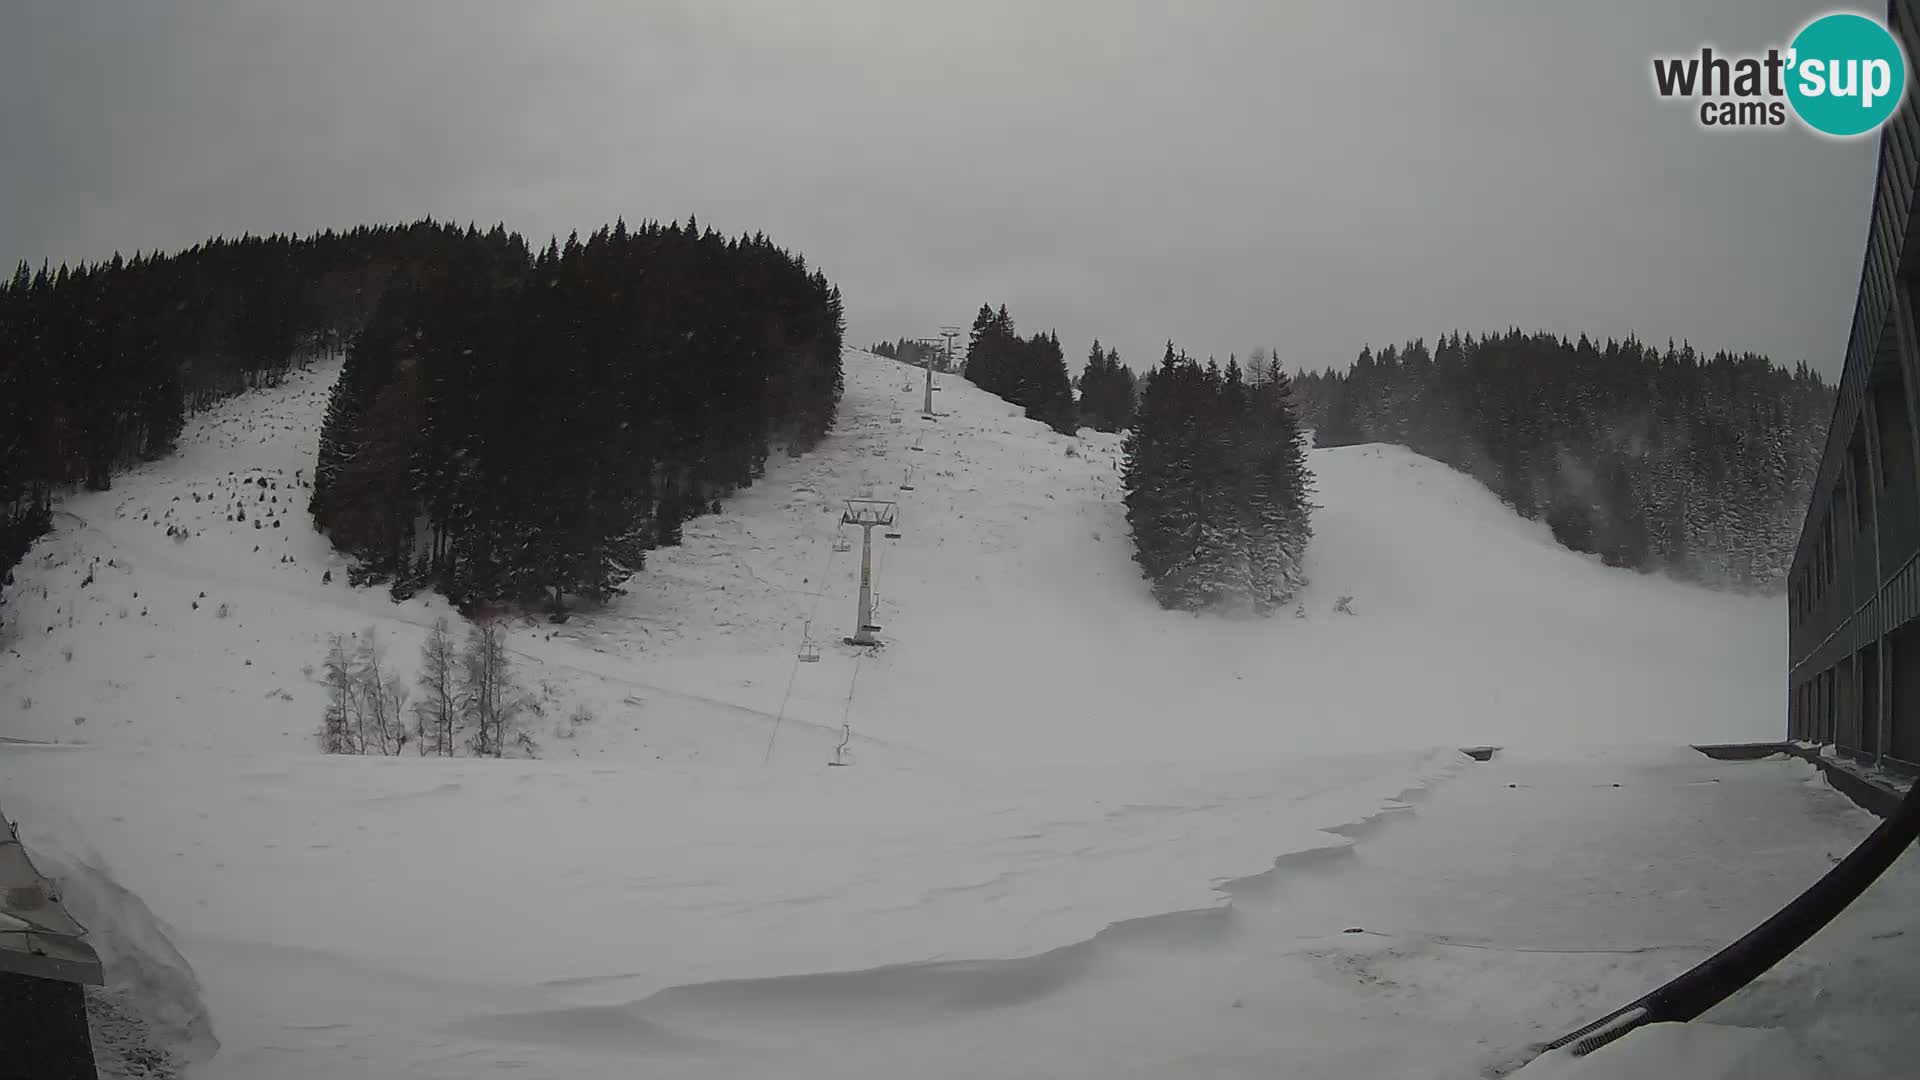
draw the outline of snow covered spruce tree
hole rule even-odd
[[[1004,303],[997,313],[984,303],[972,327],[963,375],[977,386],[1025,409],[1027,417],[1045,422],[1061,433],[1071,435],[1077,430],[1080,417],[1059,337],[1051,331],[1023,339],[1015,331],[1013,321]]]
[[[1136,390],[1134,374],[1123,365],[1116,349],[1103,350],[1097,338],[1093,343],[1077,385],[1080,396],[1080,416],[1083,423],[1103,432],[1115,432],[1125,429],[1131,421]]]
[[[760,478],[774,446],[796,453],[817,443],[831,427],[842,388],[843,306],[837,287],[761,236],[726,239],[691,221],[629,230],[624,223],[534,251],[506,230],[429,233],[435,257],[395,275],[349,352],[323,427],[311,508],[317,527],[360,562],[360,580],[392,580],[396,595],[435,586],[466,610],[501,603],[538,603],[562,620],[571,601],[598,603],[641,567],[646,549],[673,540],[682,520],[710,512],[719,498]]]
[[[1124,486],[1136,558],[1162,606],[1176,610],[1245,609],[1265,614],[1288,602],[1305,583],[1302,560],[1311,533],[1309,515],[1310,478],[1285,374],[1273,363],[1250,384],[1233,359],[1224,371],[1212,361],[1204,368],[1169,345],[1161,366],[1148,375],[1125,447]]]

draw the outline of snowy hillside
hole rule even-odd
[[[772,462],[765,480],[687,526],[684,546],[654,553],[623,599],[559,626],[526,619],[509,636],[521,682],[537,694],[540,761],[328,758],[315,751],[324,691],[315,679],[327,635],[376,628],[390,664],[411,677],[425,626],[449,609],[432,596],[393,605],[382,590],[355,590],[304,512],[315,434],[333,368],[322,366],[190,420],[181,453],[62,504],[58,524],[18,569],[0,683],[0,796],[44,848],[81,851],[148,902],[202,978],[222,1050],[197,1076],[471,1075],[495,1066],[541,1076],[604,1076],[608,1061],[648,1056],[668,1075],[754,1075],[800,1033],[762,1029],[765,1011],[831,1017],[890,1004],[908,1026],[1042,998],[1082,977],[1148,962],[1114,943],[1157,951],[1219,941],[1220,922],[1291,876],[1342,865],[1357,843],[1475,768],[1456,748],[1489,742],[1549,760],[1599,758],[1601,773],[1660,776],[1678,743],[1773,738],[1781,728],[1781,605],[1642,578],[1566,552],[1472,481],[1402,450],[1366,446],[1313,455],[1320,492],[1304,617],[1235,622],[1159,611],[1130,563],[1114,436],[1061,437],[957,379],[942,378],[938,420],[919,417],[919,372],[850,352],[839,427],[815,454]],[[852,628],[859,550],[834,550],[843,498],[897,499],[900,537],[874,536],[881,650],[865,655],[839,642]],[[1649,970],[1645,965],[1527,1011],[1514,1038],[1570,1022]],[[1858,825],[1845,817],[1778,866],[1780,888]],[[1255,919],[1257,943],[1328,928]],[[887,1050],[863,1058],[870,1076],[913,1072]],[[1712,905],[1700,939],[1745,928]],[[970,1020],[941,1045],[1000,1037]],[[1734,776],[1702,767],[1659,790]],[[825,768],[846,730],[853,769]],[[809,627],[822,659],[798,662]],[[1768,773],[1790,793],[1802,773]]]
[[[1474,481],[1395,447],[1358,447],[1313,454],[1319,493],[1303,618],[1237,622],[1163,612],[1152,604],[1131,560],[1118,477],[1118,436],[1062,437],[959,379],[942,379],[935,422],[919,417],[919,373],[856,351],[837,431],[816,454],[773,462],[768,478],[687,527],[684,547],[655,552],[625,599],[557,628],[530,619],[512,635],[528,683],[546,692],[534,733],[551,757],[760,762],[776,715],[784,717],[775,753],[818,764],[849,723],[859,753],[927,751],[997,760],[1235,761],[1312,749],[1426,747],[1454,742],[1663,742],[1773,737],[1782,724],[1780,603],[1718,594],[1606,568],[1554,545],[1544,526],[1519,520]],[[324,695],[313,677],[327,634],[377,626],[392,662],[411,673],[423,627],[446,607],[430,596],[393,606],[381,590],[355,590],[304,512],[315,436],[333,368],[322,366],[191,420],[179,455],[124,477],[112,492],[71,497],[18,572],[0,690],[23,705],[6,735],[79,744],[303,750],[310,747]],[[853,629],[859,530],[837,525],[844,498],[897,499],[900,538],[875,537],[875,589],[886,648],[865,661],[838,639]],[[795,663],[807,626],[824,645],[820,664]],[[585,726],[568,721],[581,703],[598,718]],[[1347,594],[1355,616],[1333,612]]]

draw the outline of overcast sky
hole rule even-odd
[[[1797,129],[1716,135],[1699,131],[1688,107],[1655,99],[1648,68],[1652,54],[1779,45],[1820,5],[1769,0],[1330,0],[1311,4],[1264,0],[630,0],[622,3],[8,0],[0,9],[0,260],[83,260],[226,235],[434,218],[506,224],[538,240],[611,221],[697,217],[724,232],[763,230],[842,285],[855,344],[968,324],[981,302],[1008,303],[1022,332],[1056,327],[1076,368],[1095,335],[1138,367],[1153,363],[1167,338],[1202,356],[1272,345],[1295,368],[1348,363],[1361,344],[1517,325],[1757,351],[1838,371],[1856,290],[1874,167],[1874,141],[1831,142]]]

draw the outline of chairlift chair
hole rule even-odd
[[[846,552],[850,551],[852,546],[850,539],[843,535],[837,535],[832,545],[832,550],[836,552]]]

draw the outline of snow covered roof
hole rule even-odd
[[[50,883],[37,872],[26,852],[13,825],[0,815],[6,829],[0,833],[0,971],[64,981],[101,985],[104,977],[97,954],[83,939],[86,931],[59,903]]]

